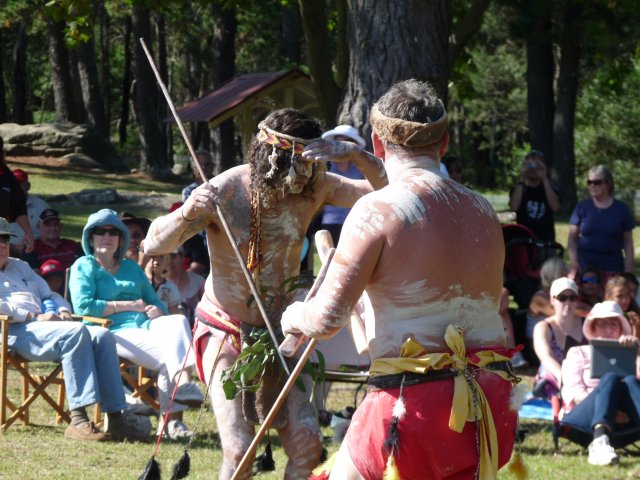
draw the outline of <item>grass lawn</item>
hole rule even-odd
[[[0,436],[0,448],[3,453],[0,465],[0,479],[29,479],[38,480],[45,478],[52,480],[83,479],[134,479],[140,476],[154,449],[154,443],[117,444],[113,443],[94,444],[68,440],[63,437],[65,425],[54,425],[53,415],[45,402],[40,399],[33,403],[30,412],[32,425],[27,427],[16,423]],[[640,454],[621,454],[620,464],[616,466],[595,468],[587,464],[586,451],[577,445],[562,440],[560,454],[554,454],[551,432],[551,422],[536,420],[524,420],[521,425],[529,431],[521,448],[524,460],[532,479],[573,480],[577,478],[584,479],[616,480],[640,478]],[[190,452],[192,467],[188,478],[208,480],[217,478],[217,470],[221,460],[221,451],[213,413],[207,410],[203,415],[197,439],[193,443]],[[164,479],[169,478],[174,463],[181,457],[187,442],[163,441],[157,459],[161,466]],[[327,400],[329,410],[336,411],[353,404],[355,386],[347,384],[335,384]],[[260,474],[259,478],[273,480],[282,478],[286,460],[284,453],[272,430],[272,437],[276,471]],[[330,454],[337,450],[337,445],[331,442],[332,430],[327,426],[323,431],[326,447]],[[9,377],[10,391],[17,393],[19,388],[17,374],[11,371]],[[193,426],[198,412],[190,409],[186,415],[186,424]],[[499,474],[499,479],[513,479],[517,478],[505,467]],[[530,371],[523,381],[532,382]],[[263,452],[264,444],[258,450]]]

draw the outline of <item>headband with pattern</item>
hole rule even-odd
[[[376,103],[373,107],[370,116],[370,122],[375,133],[382,139],[394,144],[415,147],[432,145],[440,140],[446,131],[448,124],[448,120],[447,113],[441,100],[439,98],[437,102],[441,105],[443,113],[439,119],[423,123],[415,122],[396,118],[388,117],[381,113]]]

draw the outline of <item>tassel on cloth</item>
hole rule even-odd
[[[517,478],[521,480],[525,480],[529,478],[527,468],[523,461],[521,453],[518,452],[514,454],[514,457],[508,468],[515,476]]]
[[[188,476],[190,469],[190,458],[186,449],[183,454],[176,464],[174,464],[171,480],[179,480],[184,478]]]
[[[384,473],[383,480],[401,480],[394,458],[393,453],[391,453],[388,458],[387,464]]]
[[[146,466],[142,474],[139,478],[139,480],[160,480],[160,467],[158,463],[153,456]]]

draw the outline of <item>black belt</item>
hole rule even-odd
[[[460,370],[452,368],[437,370],[428,370],[423,373],[408,372],[370,377],[368,381],[368,391],[384,390],[398,388],[402,385],[409,386],[434,381],[445,380],[453,378],[462,373]],[[481,368],[496,371],[503,371],[507,373],[512,381],[519,382],[520,380],[515,374],[509,361],[496,361],[486,365]],[[471,368],[476,369],[480,368],[472,364],[468,364]]]

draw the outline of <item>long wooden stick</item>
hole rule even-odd
[[[314,349],[318,343],[318,339],[311,339],[287,381],[249,447],[243,457],[230,480],[235,480],[251,460],[254,456],[258,445],[266,433],[277,414]],[[323,265],[312,287],[306,297],[305,302],[314,296],[324,279],[335,250],[331,249],[328,254],[326,262]],[[289,334],[287,338],[292,337]]]
[[[247,281],[254,298],[275,346],[279,343],[272,325],[269,319],[258,291],[248,270],[244,259],[239,249],[235,238],[219,205],[216,202],[216,210],[230,243],[239,262],[240,266]],[[203,182],[208,182],[182,122],[178,115],[167,89],[162,80],[143,38],[139,40],[160,87],[163,93],[184,140],[193,161]],[[288,366],[281,352],[278,349],[278,355],[285,371],[289,376],[290,372]]]

